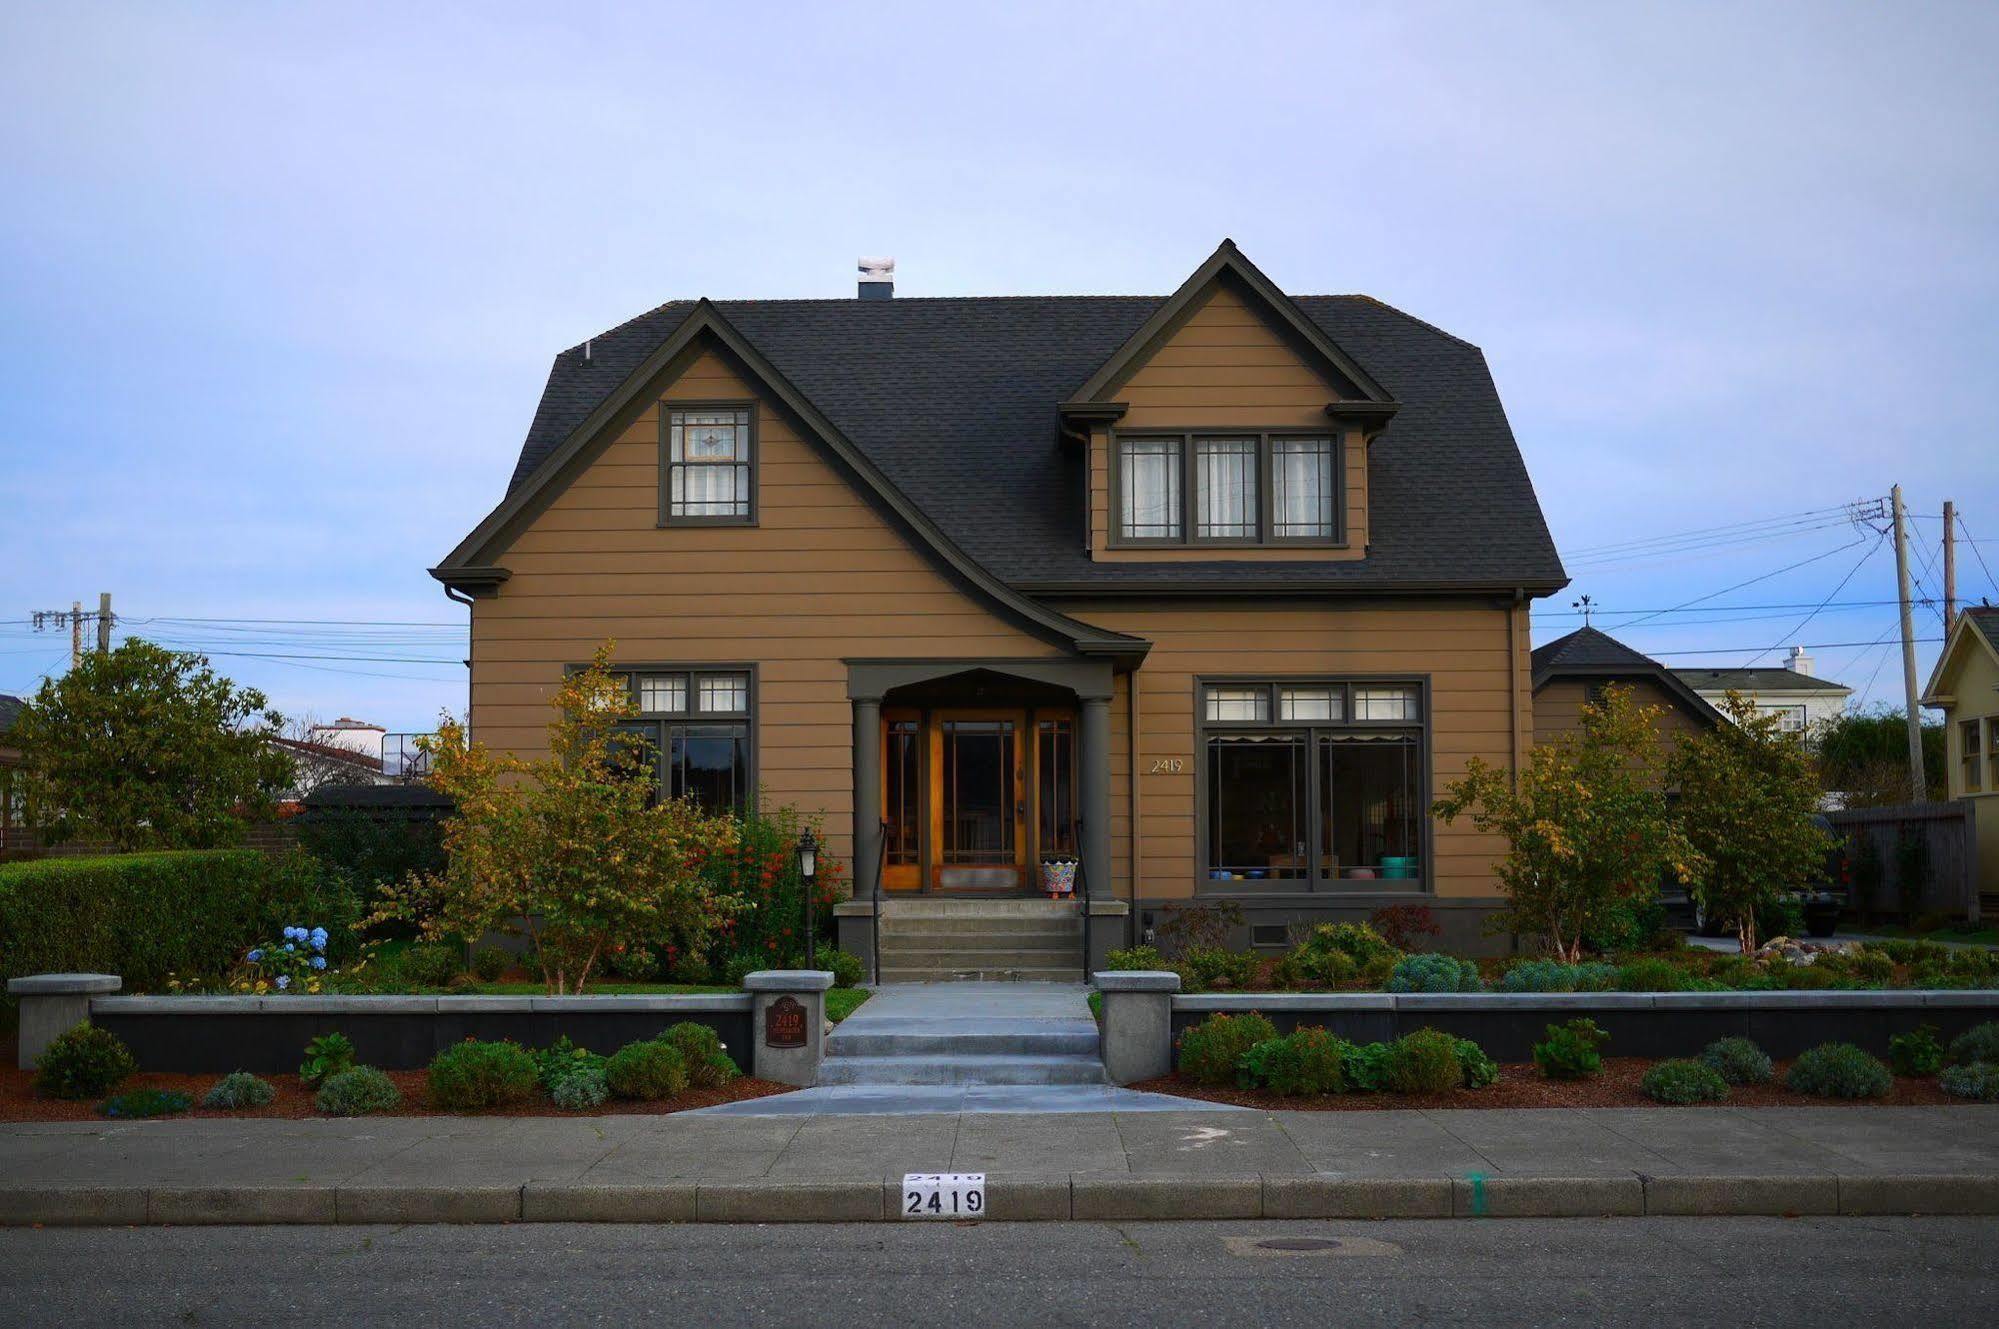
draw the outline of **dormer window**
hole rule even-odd
[[[752,408],[745,402],[666,408],[662,414],[662,524],[754,525],[754,441]]]
[[[1334,545],[1342,541],[1340,445],[1334,437],[1310,433],[1240,432],[1148,432],[1118,434],[1114,451],[1118,502],[1113,544],[1125,545],[1239,546]]]

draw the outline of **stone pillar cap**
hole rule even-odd
[[[766,970],[752,972],[743,977],[744,990],[755,992],[783,991],[804,992],[822,992],[831,988],[836,976],[828,971],[806,970]]]
[[[8,980],[7,989],[10,995],[46,995],[106,993],[120,991],[123,979],[116,975],[89,973],[58,973],[23,976]]]
[[[1096,988],[1105,992],[1178,992],[1181,986],[1181,979],[1178,973],[1162,970],[1138,971],[1099,971],[1092,975]]]

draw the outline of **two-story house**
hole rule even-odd
[[[1084,917],[1094,954],[1142,936],[1174,904],[1229,899],[1244,911],[1246,941],[1276,946],[1297,921],[1365,917],[1389,902],[1431,905],[1453,944],[1476,945],[1494,899],[1495,839],[1427,815],[1432,793],[1474,758],[1514,769],[1534,739],[1527,608],[1566,578],[1479,348],[1368,297],[1286,295],[1226,240],[1170,297],[897,298],[886,270],[867,268],[857,299],[670,302],[558,355],[504,500],[432,573],[471,608],[471,729],[487,745],[538,751],[557,682],[609,638],[660,752],[660,789],[723,805],[757,796],[824,814],[834,851],[852,860],[856,899],[839,907],[842,943],[865,954],[880,929],[886,976],[1011,970],[1077,976]],[[1081,901],[1038,901],[1044,860],[1078,858]]]

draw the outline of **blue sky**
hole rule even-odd
[[[671,297],[846,296],[857,254],[895,254],[902,295],[1169,291],[1227,234],[1286,290],[1375,294],[1484,347],[1576,585],[1540,608],[1537,641],[1567,630],[1569,600],[1588,591],[1631,644],[1679,663],[1733,663],[1786,642],[1882,644],[1816,650],[1820,669],[1883,699],[1898,696],[1891,556],[1836,509],[1905,485],[1931,593],[1944,498],[1962,507],[1961,589],[1998,598],[1999,458],[1990,366],[1999,358],[1999,6],[1969,4],[1128,6],[12,4],[0,16],[0,688],[23,693],[66,658],[67,639],[29,631],[27,615],[112,590],[127,630],[199,648],[289,712],[422,729],[463,697],[463,615],[423,573],[499,498],[553,352]],[[1754,540],[1604,547],[1749,522]]]

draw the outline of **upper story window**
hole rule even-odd
[[[667,408],[662,415],[663,524],[752,524],[754,520],[754,479],[755,449],[753,408],[749,404],[731,403]]]
[[[1132,545],[1202,545],[1267,546],[1290,544],[1334,545],[1342,539],[1340,446],[1332,436],[1248,431],[1207,433],[1189,432],[1118,434],[1115,441],[1117,511],[1114,543]]]

